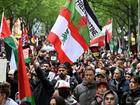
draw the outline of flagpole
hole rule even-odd
[[[21,34],[22,37],[21,38],[23,38],[23,34],[24,26],[23,18],[21,16],[20,20],[21,24],[20,23],[21,27],[22,35]],[[23,40],[24,39],[22,39],[22,40]]]
[[[107,29],[105,32],[105,48],[107,52],[108,49],[107,46],[108,48],[107,43],[108,39],[107,38]]]
[[[0,31],[0,38],[1,38],[2,26],[3,22],[4,12],[2,14],[1,24]]]

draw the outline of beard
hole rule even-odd
[[[50,72],[51,70],[52,69],[47,69],[45,67],[45,69],[46,72]]]
[[[65,75],[61,73],[59,76],[60,78],[64,80],[65,79]]]

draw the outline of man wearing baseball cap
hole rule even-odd
[[[61,97],[63,97],[67,105],[78,105],[78,103],[77,102],[71,94],[71,91],[69,82],[67,82],[63,80],[59,80],[58,83],[58,92]]]

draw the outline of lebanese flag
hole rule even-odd
[[[77,60],[84,52],[88,50],[90,44],[90,40],[91,34],[91,32],[93,36],[97,34],[100,30],[100,25],[99,25],[96,17],[89,7],[88,2],[87,4],[86,0],[67,0],[66,4],[65,5],[61,11],[56,21],[56,22],[51,30],[51,31],[48,36],[48,40],[54,45],[54,47],[58,53],[58,56],[59,60],[61,63],[68,62],[72,64],[72,63],[77,61]],[[82,6],[83,8],[80,7]]]
[[[29,81],[27,74],[26,68],[24,60],[23,52],[22,45],[22,40],[20,40],[18,50],[18,84],[19,96],[20,100],[25,101],[27,101],[31,103],[31,105],[35,105],[35,102],[33,96],[32,98],[32,94]]]
[[[110,43],[108,42],[112,40],[112,19],[110,19],[107,23],[102,29],[102,31],[98,34],[100,35],[98,35],[94,38],[93,39],[90,44],[90,46],[104,46],[105,48],[105,39],[107,34],[107,43]]]

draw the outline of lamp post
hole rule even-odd
[[[138,0],[138,46],[137,49],[138,47],[138,52],[140,52],[140,0]]]
[[[129,2],[128,15],[128,49],[130,52],[130,47],[131,43],[130,45],[131,41],[131,6]]]

